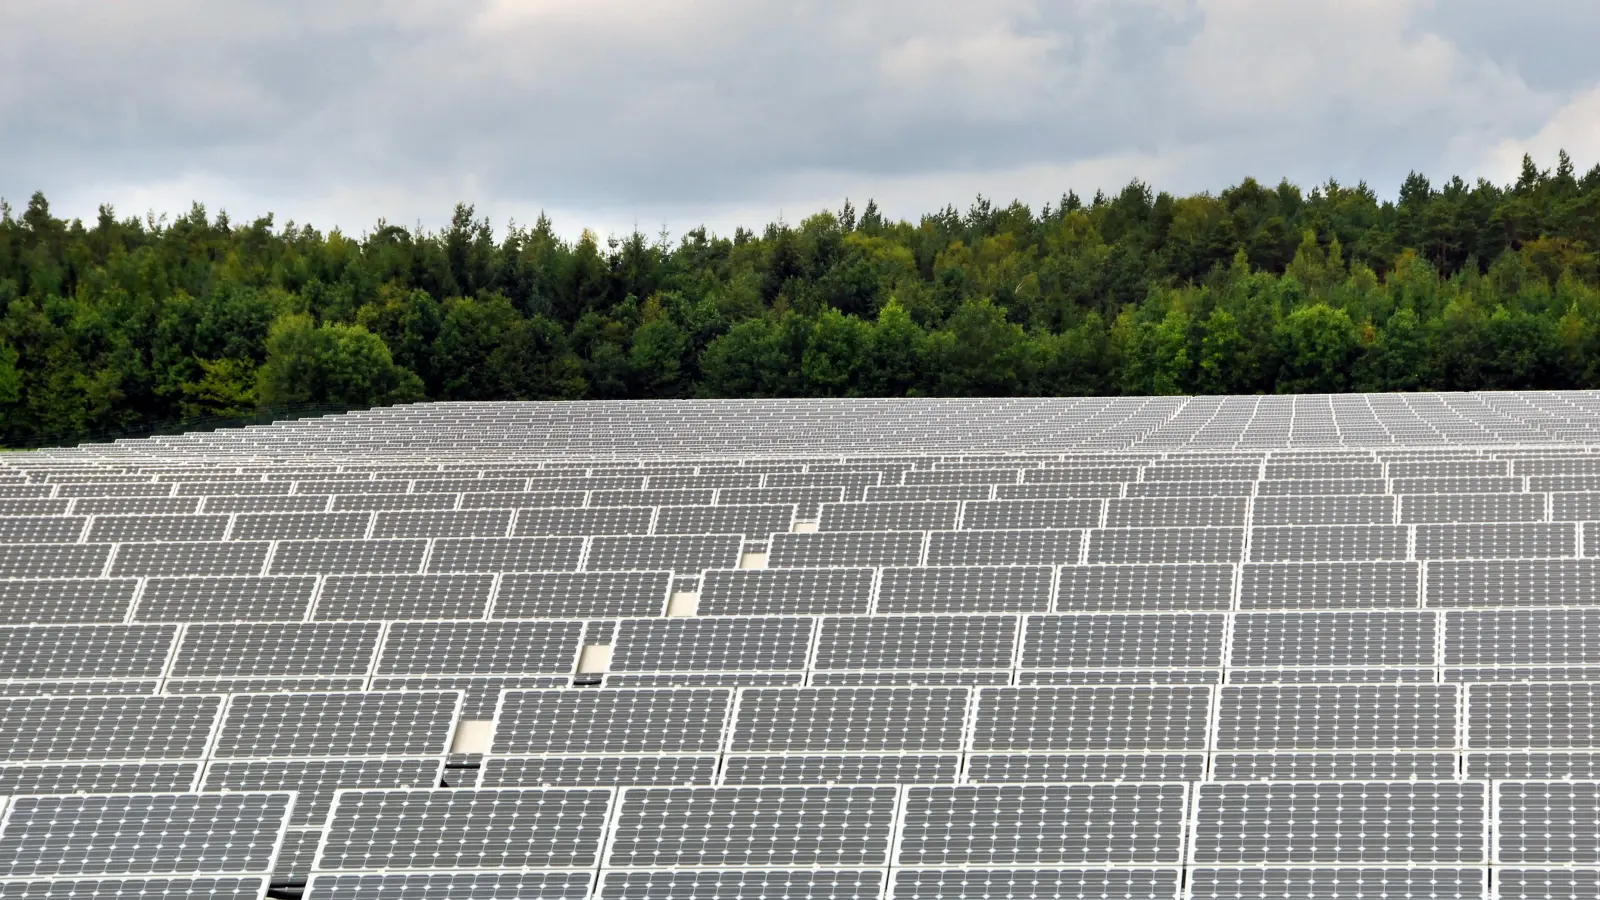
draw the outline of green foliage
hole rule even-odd
[[[263,406],[309,404],[363,406],[413,401],[422,398],[421,380],[414,374],[393,364],[389,349],[380,339],[358,325],[325,324],[317,326],[304,314],[287,314],[274,323],[267,339],[267,358],[257,374],[257,393]]]
[[[1391,203],[1365,185],[1271,186],[1248,179],[1215,195],[1169,196],[1139,182],[1086,203],[1073,193],[1040,210],[978,198],[964,214],[951,206],[910,223],[887,220],[873,201],[725,237],[694,228],[673,244],[636,234],[563,240],[546,218],[498,233],[465,204],[437,234],[380,224],[359,237],[261,218],[236,224],[197,205],[178,218],[120,218],[108,207],[92,222],[62,221],[37,194],[20,215],[0,214],[0,442],[23,443],[78,431],[108,431],[197,416],[240,416],[281,404],[365,405],[420,400],[1062,395],[1530,389],[1600,385],[1600,166],[1579,177],[1564,154],[1550,172],[1528,161],[1515,185],[1408,177]]]

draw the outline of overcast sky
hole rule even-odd
[[[1366,181],[1391,197],[1407,170],[1510,181],[1525,150],[1548,166],[1565,146],[1583,170],[1600,160],[1600,4],[1562,0],[1048,0],[662,0],[0,0],[0,193],[18,207],[41,188],[58,214],[89,217],[105,201],[122,213],[184,212],[194,199],[241,219],[263,214],[361,233],[379,220],[437,227],[463,199],[500,224],[549,212],[562,232],[682,231],[702,222],[721,232],[875,197],[889,214],[910,218],[952,202],[963,210],[976,194],[1040,205],[1073,188],[1085,196],[1141,178],[1166,191],[1220,190],[1249,174],[1270,182]]]

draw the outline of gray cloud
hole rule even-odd
[[[0,192],[14,201],[42,187],[62,211],[85,216],[103,199],[127,210],[183,210],[192,198],[248,216],[266,211],[360,231],[379,217],[437,225],[460,198],[499,218],[550,209],[577,226],[761,224],[782,209],[792,218],[848,195],[881,197],[892,212],[907,216],[981,193],[1039,203],[1074,188],[1086,194],[1140,176],[1170,190],[1219,189],[1243,177],[1366,180],[1387,193],[1409,169],[1504,178],[1520,147],[1585,138],[1600,66],[1579,42],[1600,24],[1600,14],[1560,0],[1531,0],[1521,28],[1487,0],[1005,0],[981,5],[945,0],[755,4],[725,0],[465,0],[458,2],[151,0],[140,4],[14,0],[0,7]],[[1600,157],[1600,138],[1572,151]]]

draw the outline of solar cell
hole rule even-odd
[[[52,579],[48,580],[11,580],[3,583],[4,602],[0,604],[0,624],[26,624],[120,622],[125,618],[132,603],[139,582],[131,579]]]
[[[654,534],[735,534],[764,537],[772,533],[789,531],[795,516],[795,505],[758,505],[680,506],[661,508],[654,527]]]
[[[212,754],[214,759],[388,756],[420,757],[441,755],[447,749],[460,702],[459,692],[408,692],[235,694],[231,697]]]
[[[46,763],[0,766],[0,790],[6,795],[101,794],[186,792],[195,790],[201,767],[199,762],[153,762],[149,763]]]
[[[622,622],[611,662],[610,672],[665,672],[772,671],[804,669],[814,620],[801,617],[709,617],[681,619],[630,619]]]
[[[583,551],[583,539],[570,537],[521,537],[515,538],[440,539],[435,542],[428,565],[429,572],[528,572],[576,570]],[[608,567],[591,564],[590,569]]]
[[[716,778],[718,759],[716,755],[630,756],[581,755],[525,757],[494,756],[485,759],[478,786],[485,787],[669,786],[710,785]]]
[[[158,897],[188,900],[258,900],[267,889],[267,879],[261,876],[231,877],[178,877],[84,878],[25,880],[0,882],[0,898],[7,900],[97,900],[110,897]]]
[[[1011,616],[971,615],[961,616],[828,617],[823,619],[813,667],[820,670],[929,669],[1011,669],[1019,618]]]
[[[1240,608],[1246,610],[1299,610],[1415,607],[1419,604],[1420,570],[1417,564],[1397,561],[1251,564],[1242,568]]]
[[[1408,558],[1408,531],[1404,526],[1382,525],[1327,525],[1291,527],[1256,527],[1251,532],[1250,560],[1256,562],[1301,562],[1330,560],[1403,560]]]
[[[766,615],[863,614],[868,612],[872,597],[873,569],[842,569],[713,570],[705,572],[697,612],[701,615]]]
[[[493,576],[484,574],[424,574],[420,575],[342,575],[326,577],[317,599],[314,617],[319,620],[449,619],[477,619],[485,617],[494,583]]]
[[[652,689],[630,690],[609,688],[603,691],[512,691],[505,694],[497,714],[493,750],[495,756],[562,755],[602,753],[715,753],[722,745],[725,721],[731,708],[733,692],[726,689]]]
[[[0,544],[0,578],[91,578],[100,576],[105,568],[112,549],[110,545],[56,544]],[[145,574],[114,571],[110,574]]]
[[[403,573],[420,571],[428,543],[422,540],[310,540],[306,541],[284,541],[276,544],[271,564],[271,574],[326,574]]]
[[[961,528],[984,530],[1088,528],[1098,526],[1101,518],[1101,502],[1093,499],[1037,499],[1033,500],[1004,500],[968,502],[964,506],[961,521]]]
[[[793,534],[774,534],[771,541],[767,565],[776,568],[850,567],[872,567],[918,565],[921,561],[924,537],[920,532],[821,532]],[[729,568],[731,562],[718,567]]]
[[[1238,667],[1296,667],[1435,666],[1436,618],[1432,612],[1410,611],[1350,611],[1346,612],[1297,612],[1243,613],[1237,617],[1232,637],[1230,665]]]
[[[969,783],[1043,783],[1058,782],[1195,781],[1206,777],[1206,756],[1202,753],[975,753],[968,756],[966,779]]]
[[[1047,529],[991,530],[943,531],[929,533],[926,566],[978,566],[1059,565],[1078,562],[1084,532],[1075,530]],[[905,561],[887,561],[874,564],[885,565],[913,565],[918,561],[912,559]]]
[[[606,864],[612,867],[773,866],[821,867],[832,866],[886,866],[889,856],[897,793],[893,787],[845,786],[786,786],[772,787],[624,788]]]
[[[1238,528],[1115,528],[1099,529],[1089,532],[1088,562],[1110,563],[1232,562],[1240,558],[1243,546],[1243,530]]]
[[[1384,900],[1401,897],[1423,900],[1487,900],[1489,895],[1487,868],[1389,867],[1365,867],[1237,868],[1193,867],[1190,891],[1191,900],[1238,900],[1249,897],[1292,898],[1296,900],[1321,900],[1326,897],[1347,900]]]
[[[46,796],[14,797],[0,828],[0,877],[26,877],[176,874],[244,874],[268,872],[294,801],[292,793],[239,793]]]
[[[1457,687],[1448,685],[1388,684],[1321,684],[1299,685],[1223,686],[1215,745],[1216,750],[1450,750],[1458,747],[1456,715]]]
[[[1058,750],[1063,751],[1173,751],[1206,749],[1212,689],[1204,686],[1084,686],[988,688],[979,691],[976,722],[971,746],[974,751]]]
[[[509,573],[502,576],[494,603],[494,617],[507,619],[530,618],[626,617],[660,615],[664,609],[671,583],[671,572],[631,571],[627,572],[555,572]]]
[[[364,675],[371,667],[382,627],[380,623],[196,623],[185,631],[170,671],[171,677],[206,678],[240,678],[274,676],[319,676]]]
[[[831,688],[745,689],[741,693],[729,748],[740,753],[892,752],[897,751],[960,751],[969,692],[960,687],[877,687]]]
[[[464,872],[426,872],[395,874],[319,875],[311,878],[306,898],[338,898],[342,900],[455,900],[462,897],[471,900],[520,900],[535,896],[543,900],[586,900],[590,895],[591,874],[584,872]]]
[[[1215,782],[1198,784],[1199,798],[1192,858],[1195,864],[1342,864],[1346,863],[1467,864],[1488,862],[1488,806],[1484,783],[1420,781],[1416,782]]]
[[[1062,612],[1101,612],[1151,610],[1227,610],[1232,604],[1234,569],[1232,565],[1200,564],[1166,565],[1133,564],[1119,565],[1062,566],[1055,609]]]
[[[455,621],[451,622],[395,622],[389,628],[375,671],[377,675],[564,674],[573,671],[581,644],[582,623],[573,621],[479,622]]]
[[[1016,900],[1039,897],[1109,900],[1166,900],[1180,896],[1180,871],[1175,868],[1070,869],[1066,868],[1009,868],[1005,869],[896,869],[893,887],[894,897],[916,900]]]
[[[1175,614],[1084,614],[1029,616],[1025,622],[1020,665],[1030,669],[1101,669],[1127,667],[1154,668],[1221,667],[1227,616],[1219,614]]]
[[[1419,559],[1546,557],[1571,557],[1577,555],[1576,531],[1571,523],[1506,523],[1490,524],[1419,525],[1416,529],[1415,556]]]
[[[878,592],[876,610],[881,613],[998,612],[1046,611],[1049,607],[1053,573],[1048,566],[990,566],[973,567],[888,568],[884,570]],[[816,610],[820,612],[866,612],[865,603],[861,609]]]
[[[880,896],[883,888],[884,872],[868,870],[711,870],[643,871],[610,871],[603,873],[601,887],[595,896],[611,900],[671,900],[676,897],[697,900],[736,900],[753,897],[770,898],[774,900],[861,900]]]
[[[1395,497],[1380,495],[1324,495],[1320,496],[1262,496],[1255,498],[1252,509],[1252,523],[1258,526],[1290,526],[1388,524],[1396,521]]]
[[[738,534],[716,534],[712,535],[685,535],[597,537],[592,540],[584,568],[590,570],[669,570],[680,575],[697,575],[705,569],[735,567],[738,562],[742,540]],[[578,568],[574,566],[546,566],[537,568]]]
[[[358,539],[366,536],[373,514],[364,512],[314,512],[264,512],[238,515],[230,535],[231,540],[251,540],[256,541],[322,539]]]
[[[1180,863],[1188,796],[1182,783],[1128,782],[1009,785],[913,786],[906,789],[907,801],[896,860],[902,866],[1173,864]]]
[[[228,529],[229,517],[225,515],[113,515],[95,517],[90,526],[86,541],[109,543],[147,541],[214,541],[223,539]],[[0,520],[1,528],[5,520]]]
[[[610,790],[497,788],[491,789],[381,790],[345,790],[338,793],[315,871],[434,869],[513,870],[571,868],[593,869],[598,862],[611,795]]]
[[[547,508],[519,510],[513,532],[517,536],[560,535],[641,535],[650,533],[655,511],[652,507],[604,507],[600,508]]]

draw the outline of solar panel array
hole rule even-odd
[[[430,404],[222,432],[8,455],[0,461],[0,897],[513,898],[1580,898],[1600,892],[1600,394],[1555,393],[1338,397],[611,404]]]

